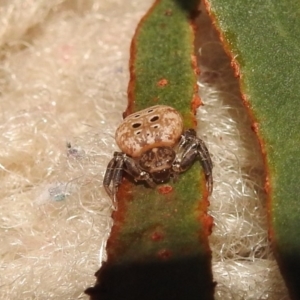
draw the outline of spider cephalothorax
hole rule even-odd
[[[144,152],[141,156],[139,160],[139,164],[142,169],[149,173],[150,177],[152,178],[155,183],[162,183],[166,181],[171,177],[172,171],[172,166],[176,156],[175,151],[171,147],[167,147],[155,147],[148,150]]]
[[[200,160],[206,176],[209,193],[211,193],[213,188],[212,171],[212,162],[206,146],[202,140],[197,137],[194,129],[190,129],[183,131],[183,124],[181,116],[174,108],[163,105],[157,105],[129,115],[118,128],[115,135],[116,141],[122,152],[115,152],[113,158],[109,163],[106,170],[103,183],[106,190],[110,197],[114,200],[117,190],[122,178],[123,170],[137,181],[146,181],[150,187],[155,187],[156,184],[167,182],[170,178],[176,178],[181,173],[186,171],[196,160]]]

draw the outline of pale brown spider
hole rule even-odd
[[[203,168],[206,177],[208,190],[210,194],[213,188],[212,169],[213,165],[207,148],[204,142],[198,138],[194,129],[183,130],[182,116],[173,108],[165,105],[158,105],[140,111],[130,115],[121,123],[116,132],[116,141],[122,152],[115,152],[113,157],[107,167],[104,178],[103,184],[109,196],[114,200],[116,193],[124,172],[130,175],[136,181],[145,181],[150,187],[154,187],[158,184],[166,182],[171,178],[177,178],[179,174],[186,171],[193,165],[196,160],[199,160]]]

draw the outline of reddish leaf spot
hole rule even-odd
[[[267,176],[265,182],[264,188],[267,193],[270,193],[271,189],[270,181],[269,176]]]
[[[165,87],[168,83],[168,80],[164,78],[160,80],[159,80],[157,84],[157,85],[161,87]]]
[[[199,98],[198,94],[194,94],[194,95],[191,105],[192,110],[194,114],[195,114],[198,107],[200,107],[201,104],[202,106],[202,103],[200,97]]]
[[[152,233],[151,238],[152,241],[162,241],[160,240],[164,239],[164,234],[162,232],[156,231]]]
[[[258,133],[258,129],[259,127],[257,122],[254,122],[251,126],[252,130],[257,134]]]
[[[203,216],[203,223],[205,224],[206,232],[207,235],[211,235],[212,231],[213,224],[213,220],[212,216],[206,214],[206,215]]]
[[[231,62],[231,66],[233,67],[234,72],[234,76],[237,78],[241,77],[240,76],[240,67],[239,65],[234,58],[233,58]]]
[[[164,186],[160,186],[158,189],[158,191],[159,193],[165,195],[163,194],[168,194],[172,192],[173,191],[173,187],[169,185],[162,185]]]
[[[159,251],[158,254],[159,258],[164,259],[169,259],[171,256],[171,251],[166,249],[163,249]]]

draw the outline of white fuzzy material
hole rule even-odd
[[[0,81],[1,112],[0,119],[0,157],[1,179],[0,202],[0,299],[88,299],[82,291],[95,283],[94,273],[105,257],[104,249],[111,225],[111,203],[102,186],[103,175],[108,162],[117,148],[114,139],[115,130],[122,119],[121,115],[127,104],[129,45],[138,21],[152,3],[152,0],[38,0],[3,0],[0,9],[0,44],[1,48]],[[218,282],[215,299],[286,299],[286,292],[268,243],[264,192],[262,190],[262,162],[246,113],[239,98],[237,86],[233,79],[227,80],[230,73],[228,61],[224,60],[218,42],[212,40],[214,35],[210,28],[205,34],[200,49],[202,75],[199,82],[202,99],[205,105],[198,110],[199,126],[199,135],[205,139],[213,156],[215,188],[211,200],[210,212],[216,221],[210,241],[213,252],[213,265],[214,279]],[[202,23],[202,34],[207,26]]]

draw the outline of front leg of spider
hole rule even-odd
[[[156,185],[150,176],[148,172],[144,171],[135,160],[128,156],[124,154],[125,157],[124,162],[124,171],[130,175],[136,181],[146,181],[149,186],[153,188],[156,186]]]
[[[107,193],[114,202],[115,202],[115,197],[118,186],[120,183],[122,179],[123,170],[124,162],[124,154],[121,152],[114,152],[114,155],[108,165],[104,176],[103,183],[105,189]]]
[[[127,173],[132,176],[135,181],[146,181],[150,187],[155,187],[155,184],[151,178],[148,173],[141,169],[134,159],[125,154],[121,152],[115,152],[113,159],[109,163],[106,170],[103,182],[104,187],[106,191],[110,197],[115,203],[116,199],[115,199],[117,191],[122,179],[123,171]]]
[[[211,195],[213,188],[212,170],[213,166],[207,147],[204,142],[199,138],[198,138],[194,129],[187,129],[183,134],[181,140],[179,144],[179,148],[178,153],[179,153],[177,161],[178,161],[177,166],[178,170],[180,173],[185,171],[191,167],[195,161],[195,160],[199,159],[204,171],[206,177],[208,190]]]

